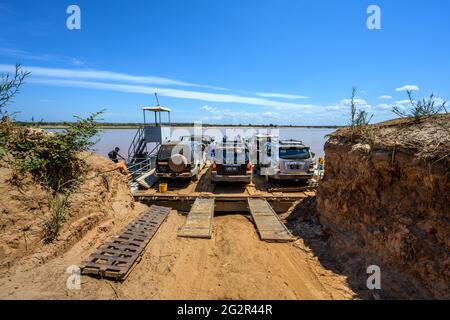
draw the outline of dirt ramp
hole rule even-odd
[[[172,211],[148,246],[141,261],[123,283],[119,283],[82,276],[80,290],[70,290],[66,287],[67,275],[66,270],[68,266],[80,263],[98,245],[117,231],[119,226],[115,226],[103,233],[92,230],[64,254],[36,268],[23,272],[16,272],[5,278],[0,277],[0,298],[19,299],[31,298],[36,299],[275,299],[351,299],[354,295],[347,285],[345,277],[337,275],[323,267],[312,253],[301,241],[297,243],[267,243],[260,240],[250,219],[242,215],[230,215],[214,217],[213,239],[190,239],[177,237],[178,230],[185,222],[186,216]]]
[[[214,227],[212,239],[191,239],[177,237],[177,231],[183,224],[186,217],[172,213],[150,245],[144,258],[120,289],[125,298],[166,299],[347,299],[354,296],[346,285],[345,278],[323,269],[315,257],[291,244],[283,243],[267,243],[260,240],[250,219],[242,215],[230,215],[216,216],[213,223]]]

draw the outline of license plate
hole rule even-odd
[[[234,172],[238,172],[239,168],[238,166],[226,166],[223,168],[225,172],[230,173]]]
[[[299,170],[300,168],[300,166],[298,165],[290,165],[290,169],[293,170]]]

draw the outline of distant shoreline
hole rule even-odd
[[[221,128],[225,127],[250,128],[293,128],[316,129],[339,129],[345,126],[325,126],[291,125],[253,125],[249,124],[245,125],[244,124],[240,125],[226,124],[223,125],[219,124],[202,124],[202,127],[209,128]],[[44,129],[64,129],[68,127],[65,123],[43,123],[21,122],[16,123],[23,126],[27,126],[34,127]],[[99,129],[137,129],[144,124],[126,124],[104,123],[106,124],[99,123]],[[195,125],[192,123],[174,123],[170,125],[173,127],[192,127]]]

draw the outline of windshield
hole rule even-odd
[[[282,159],[309,159],[310,155],[309,148],[304,148],[290,147],[288,148],[280,148],[279,153],[279,157]]]

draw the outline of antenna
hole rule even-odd
[[[160,106],[160,103],[158,97],[158,95],[155,91],[155,96],[157,104],[157,106]]]

